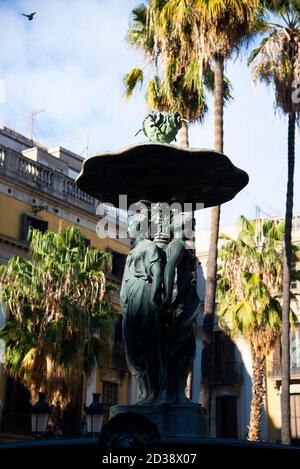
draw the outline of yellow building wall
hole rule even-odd
[[[21,219],[21,212],[32,213],[32,207],[31,205],[16,199],[11,196],[1,195],[0,200],[0,211],[1,215],[0,220],[0,233],[16,239],[20,239]],[[92,245],[100,249],[109,249],[117,251],[124,254],[127,254],[129,250],[127,246],[117,240],[109,238],[102,239],[97,236],[96,231],[96,222],[95,225],[95,230],[93,231],[81,226],[80,224],[73,223],[47,211],[40,211],[37,217],[48,222],[48,229],[52,231],[56,232],[65,228],[68,226],[74,225],[78,227],[84,236],[91,240]],[[76,214],[80,219],[80,214],[71,209],[70,212]]]
[[[281,438],[281,405],[280,401],[281,397],[279,392],[275,385],[275,381],[268,377],[268,371],[272,370],[272,365],[271,360],[267,360],[267,367],[266,390],[266,402],[267,414],[268,436],[268,441],[275,442]]]
[[[24,203],[9,196],[1,195],[0,200],[0,211],[1,215],[0,220],[0,233],[11,237],[16,239],[20,239],[20,213],[25,212],[31,211],[31,205]]]

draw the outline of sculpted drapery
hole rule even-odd
[[[195,350],[195,322],[199,304],[199,300],[195,286],[194,265],[194,257],[192,251],[186,247],[186,242],[192,235],[191,224],[188,219],[192,219],[192,214],[177,214],[171,216],[170,237],[168,243],[164,238],[164,243],[145,238],[141,227],[145,220],[149,220],[149,212],[145,210],[130,217],[127,229],[134,246],[128,255],[124,272],[121,290],[121,301],[123,317],[123,334],[129,371],[138,379],[138,404],[184,403],[188,401],[184,394],[186,380],[193,361]]]

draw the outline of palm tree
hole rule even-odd
[[[281,296],[282,289],[283,253],[284,223],[271,220],[262,221],[258,220],[250,221],[241,216],[241,229],[236,240],[224,235],[220,238],[225,241],[219,252],[219,258],[220,262],[218,276],[217,291],[219,324],[234,339],[238,336],[242,336],[250,347],[252,359],[252,395],[248,439],[256,441],[260,440],[261,422],[261,413],[265,391],[265,359],[272,349],[276,340],[281,335],[282,319]],[[295,258],[297,248],[293,246],[293,257]],[[293,312],[291,317],[295,318]]]
[[[169,50],[167,59],[163,67],[160,61],[160,55],[155,43],[152,31],[149,30],[147,18],[149,6],[141,4],[132,10],[131,17],[132,21],[127,36],[127,41],[130,45],[139,49],[143,54],[146,66],[150,70],[146,76],[150,76],[147,83],[145,99],[147,106],[161,111],[178,112],[185,119],[182,123],[182,127],[179,134],[180,142],[182,146],[189,146],[188,129],[188,122],[202,121],[207,110],[203,90],[202,82],[200,82],[199,63],[195,58],[184,70],[180,65],[177,58],[177,48],[175,47]],[[124,77],[125,95],[128,99],[139,84],[143,84],[145,72],[142,68],[134,67]],[[207,73],[206,80],[206,86],[210,91],[213,86],[213,77],[212,73]],[[160,11],[165,1],[155,7]],[[229,84],[227,84],[227,94],[230,98]]]
[[[184,69],[193,56],[199,61],[199,70],[202,76],[210,63],[214,62],[214,120],[215,150],[223,154],[224,70],[224,62],[241,48],[261,26],[262,2],[258,0],[192,0],[188,2],[184,0],[170,0],[166,2],[159,0],[150,0],[149,22],[152,27],[154,42],[159,49],[162,56],[166,57],[173,43],[181,45],[178,51],[178,61]],[[211,231],[207,267],[203,330],[202,375],[212,368],[213,360],[213,337],[216,285],[218,242],[220,215],[220,206],[211,208]],[[201,404],[209,410],[210,392],[208,382],[201,381]],[[158,15],[156,4],[165,4]]]
[[[300,36],[300,0],[293,0],[286,2],[268,2],[269,8],[277,13],[280,24],[270,23],[268,34],[262,41],[259,47],[253,51],[248,62],[253,64],[254,80],[259,80],[273,86],[275,93],[275,107],[288,116],[288,174],[286,198],[285,231],[285,251],[283,277],[283,321],[282,344],[282,378],[281,411],[282,420],[281,435],[282,444],[291,444],[290,419],[290,397],[289,393],[290,373],[290,328],[289,321],[290,299],[291,267],[291,242],[293,207],[294,168],[295,162],[295,126],[299,116],[300,106],[295,87],[300,77],[300,52],[299,48]]]
[[[86,247],[83,236],[77,228],[70,227],[58,233],[50,232],[42,233],[33,229],[30,234],[30,261],[17,256],[10,259],[7,264],[1,266],[0,273],[1,299],[9,310],[9,319],[0,332],[0,337],[5,343],[5,368],[8,374],[19,381],[30,391],[32,403],[37,401],[39,391],[45,392],[48,402],[63,409],[69,404],[76,402],[77,397],[83,378],[89,378],[96,365],[103,368],[109,363],[110,336],[113,308],[108,295],[104,272],[110,262],[110,254],[91,247]]]
[[[129,99],[138,85],[142,85],[146,76],[148,79],[145,98],[148,108],[154,108],[162,111],[177,112],[184,118],[179,136],[181,146],[189,147],[188,123],[203,122],[207,109],[205,97],[205,90],[212,93],[214,89],[214,72],[208,65],[202,80],[200,70],[200,63],[195,54],[190,57],[190,61],[183,68],[178,58],[178,49],[181,47],[176,44],[169,48],[167,57],[162,58],[158,48],[155,43],[153,31],[149,26],[148,16],[149,12],[149,6],[142,4],[132,10],[131,17],[132,21],[127,36],[127,43],[141,51],[144,57],[145,64],[144,68],[134,67],[124,77],[125,97]],[[224,98],[226,102],[232,99],[231,92],[231,85],[228,79],[224,76]],[[164,0],[155,6],[159,13],[166,2]]]

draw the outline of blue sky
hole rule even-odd
[[[122,77],[132,66],[143,65],[140,55],[125,45],[125,37],[128,26],[129,12],[140,0],[0,0],[1,35],[0,62],[0,80],[4,80],[6,92],[6,102],[0,104],[0,123],[28,135],[30,111],[44,109],[35,119],[34,136],[39,142],[48,146],[62,145],[84,155],[88,136],[89,154],[114,149],[143,141],[143,136],[134,137],[146,112],[142,91],[129,101],[123,99]],[[223,205],[221,224],[233,223],[241,213],[254,218],[256,204],[268,215],[279,216],[284,215],[287,166],[287,119],[274,114],[273,92],[262,85],[254,87],[245,57],[228,63],[226,72],[232,83],[234,99],[225,109],[225,152],[235,164],[248,172],[250,177],[249,185],[232,201]],[[209,99],[209,112],[204,124],[192,126],[190,132],[190,146],[213,148],[213,112],[211,99]],[[295,213],[300,213],[300,167],[298,160],[299,139],[297,130],[295,185]],[[35,19],[30,22],[19,13],[37,11]],[[205,217],[209,220],[209,210]]]

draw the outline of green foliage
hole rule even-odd
[[[154,41],[153,36],[147,33],[147,15],[148,9],[145,4],[142,3],[136,7],[132,10],[131,17],[131,23],[127,35],[127,40],[128,44],[135,47],[140,48],[144,51],[146,55],[152,55],[154,47]]]
[[[169,112],[179,112],[180,115],[190,121],[202,120],[207,110],[203,89],[203,84],[200,78],[199,61],[198,64],[195,54],[188,68],[180,67],[177,60],[177,45],[175,44],[169,49],[168,54],[162,57],[160,53],[159,47],[154,38],[154,34],[150,27],[150,19],[149,15],[159,15],[160,12],[169,2],[161,0],[155,2],[154,8],[150,10],[149,5],[142,4],[132,10],[131,17],[131,22],[127,37],[127,41],[130,45],[138,48],[142,53],[146,62],[147,71],[135,67],[130,72],[126,74],[123,80],[125,93],[126,98],[130,97],[139,84],[143,84],[145,76],[148,78],[145,97],[146,103],[149,108]]]
[[[248,65],[252,66],[254,80],[263,82],[268,86],[272,86],[275,92],[275,103],[276,107],[285,113],[296,112],[299,119],[300,104],[292,99],[295,88],[294,82],[300,79],[300,52],[299,48],[300,34],[300,4],[299,0],[284,1],[276,0],[265,2],[267,7],[273,15],[265,23],[264,31],[265,35],[258,48],[253,50],[248,60]]]
[[[219,251],[219,258],[217,292],[219,321],[222,328],[234,338],[239,335],[243,336],[251,346],[251,350],[260,355],[266,355],[271,349],[276,339],[281,334],[281,307],[283,264],[283,257],[284,223],[273,220],[251,221],[242,216],[240,221],[241,229],[236,240],[221,234],[223,243]],[[293,245],[293,262],[295,267],[299,257],[298,246]],[[294,268],[292,275],[294,279],[299,277],[299,271]],[[296,317],[291,310],[291,322],[296,322]]]
[[[205,91],[213,91],[214,86],[213,73],[211,67],[212,59],[220,54],[224,59],[250,41],[252,37],[264,28],[264,4],[259,0],[150,0],[149,2],[141,4],[132,11],[130,28],[127,37],[128,43],[132,46],[136,46],[143,54],[147,66],[151,66],[155,69],[149,75],[150,79],[146,88],[146,102],[149,107],[162,111],[177,112],[191,122],[202,121],[207,111]],[[125,96],[130,96],[138,83],[143,83],[140,78],[136,79],[138,69],[135,68],[125,76]],[[231,86],[229,80],[225,77],[224,84],[225,101],[231,99]],[[148,74],[143,71],[143,78]]]
[[[259,0],[169,0],[158,13],[150,15],[150,25],[155,41],[160,44],[160,48],[163,55],[175,42],[178,48],[178,55],[180,63],[185,66],[190,60],[190,54],[196,54],[201,61],[202,72],[205,73],[206,67],[215,55],[220,55],[225,59],[249,41],[261,29],[261,23],[264,13],[263,3]],[[156,11],[156,0],[150,0],[150,10]]]
[[[139,68],[132,68],[129,73],[125,75],[123,81],[125,90],[125,94],[126,98],[128,98],[132,96],[132,94],[138,83],[143,84],[143,78],[144,80],[143,71]]]
[[[9,314],[8,322],[0,331],[0,337],[5,343],[5,367],[8,374],[21,381],[31,392],[33,402],[40,390],[46,391],[48,402],[59,403],[63,407],[76,398],[76,392],[83,376],[89,377],[95,366],[106,367],[109,361],[110,339],[114,310],[109,298],[110,285],[106,285],[104,272],[110,264],[110,254],[91,247],[86,247],[83,236],[77,228],[70,227],[57,233],[50,232],[42,233],[37,230],[30,231],[30,260],[25,260],[17,256],[10,259],[7,264],[0,266],[1,301],[6,304]]]

